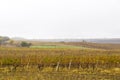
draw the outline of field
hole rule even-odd
[[[39,46],[32,46],[29,48],[49,48],[49,49],[53,48],[57,48],[62,49],[60,48],[67,49],[65,48],[71,49],[69,48],[74,49],[76,48],[81,49],[88,49],[90,48],[80,46],[76,46],[68,45],[41,45]],[[92,49],[91,47],[90,49]]]
[[[34,45],[29,48],[11,48],[1,47],[0,50],[0,80],[120,80],[120,49],[116,48],[116,49],[101,48],[96,48],[80,46],[76,46],[76,44],[70,43],[59,44],[55,45],[52,42],[52,46],[51,44],[42,45],[44,44],[38,45]]]

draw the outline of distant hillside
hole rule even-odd
[[[67,45],[76,46],[80,46],[90,48],[105,49],[120,49],[120,39],[119,38],[117,39],[118,38],[114,39],[116,38],[112,39],[31,39],[17,38],[11,38],[17,42],[18,40],[18,42],[22,41],[26,41],[32,43],[34,45],[49,45],[47,44],[52,45]]]
[[[27,39],[19,37],[14,37],[10,39],[15,40],[23,41],[21,40],[27,40]]]
[[[28,39],[17,37],[13,37],[15,38],[11,38],[14,40],[25,41],[34,41],[47,42],[81,42],[85,41],[86,42],[99,43],[107,43],[120,44],[120,38],[116,38],[106,39]]]
[[[120,49],[120,44],[115,44],[111,43],[113,44],[108,43],[104,44],[105,43],[98,43],[84,42],[65,42],[64,44],[66,45],[79,46],[90,48],[104,49]]]
[[[111,43],[116,44],[120,44],[120,38],[114,38],[112,39],[86,39],[87,43],[88,42],[101,43]]]

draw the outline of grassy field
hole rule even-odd
[[[92,48],[80,47],[82,46],[69,45],[57,44],[57,46],[52,44],[53,45],[49,45],[45,44],[47,45],[33,46],[29,48],[11,48],[1,47],[0,50],[0,80],[120,80],[120,50],[118,49],[104,49]]]
[[[85,49],[89,49],[90,48],[80,46],[76,46],[68,45],[41,45],[39,46],[32,46],[29,48],[64,48],[62,49],[67,48],[69,49],[70,48],[74,49],[73,48]],[[91,47],[91,49],[92,49],[92,48]]]
[[[50,45],[55,46],[67,46],[80,47],[88,48],[95,49],[103,49],[107,50],[116,49],[120,49],[120,44],[113,44],[103,43],[105,44],[101,43],[97,43],[83,42],[41,42],[37,41],[39,42],[29,41],[30,42],[34,45],[32,46],[45,46],[43,45],[47,46],[45,45],[50,46]]]

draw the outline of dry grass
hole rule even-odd
[[[120,50],[108,50],[96,49],[92,49],[70,48],[51,48],[53,49],[45,48],[46,49],[40,48],[36,48],[38,49],[32,48],[5,48],[1,47],[0,50],[0,79],[3,80],[45,80],[82,80],[92,80],[94,79],[99,80],[103,79],[103,80],[107,79],[112,80],[120,80]],[[59,66],[58,64],[59,61]],[[58,65],[58,70],[57,68]]]

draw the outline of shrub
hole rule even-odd
[[[28,43],[24,41],[22,41],[20,45],[22,46],[20,47],[29,47],[33,44],[29,43]]]

